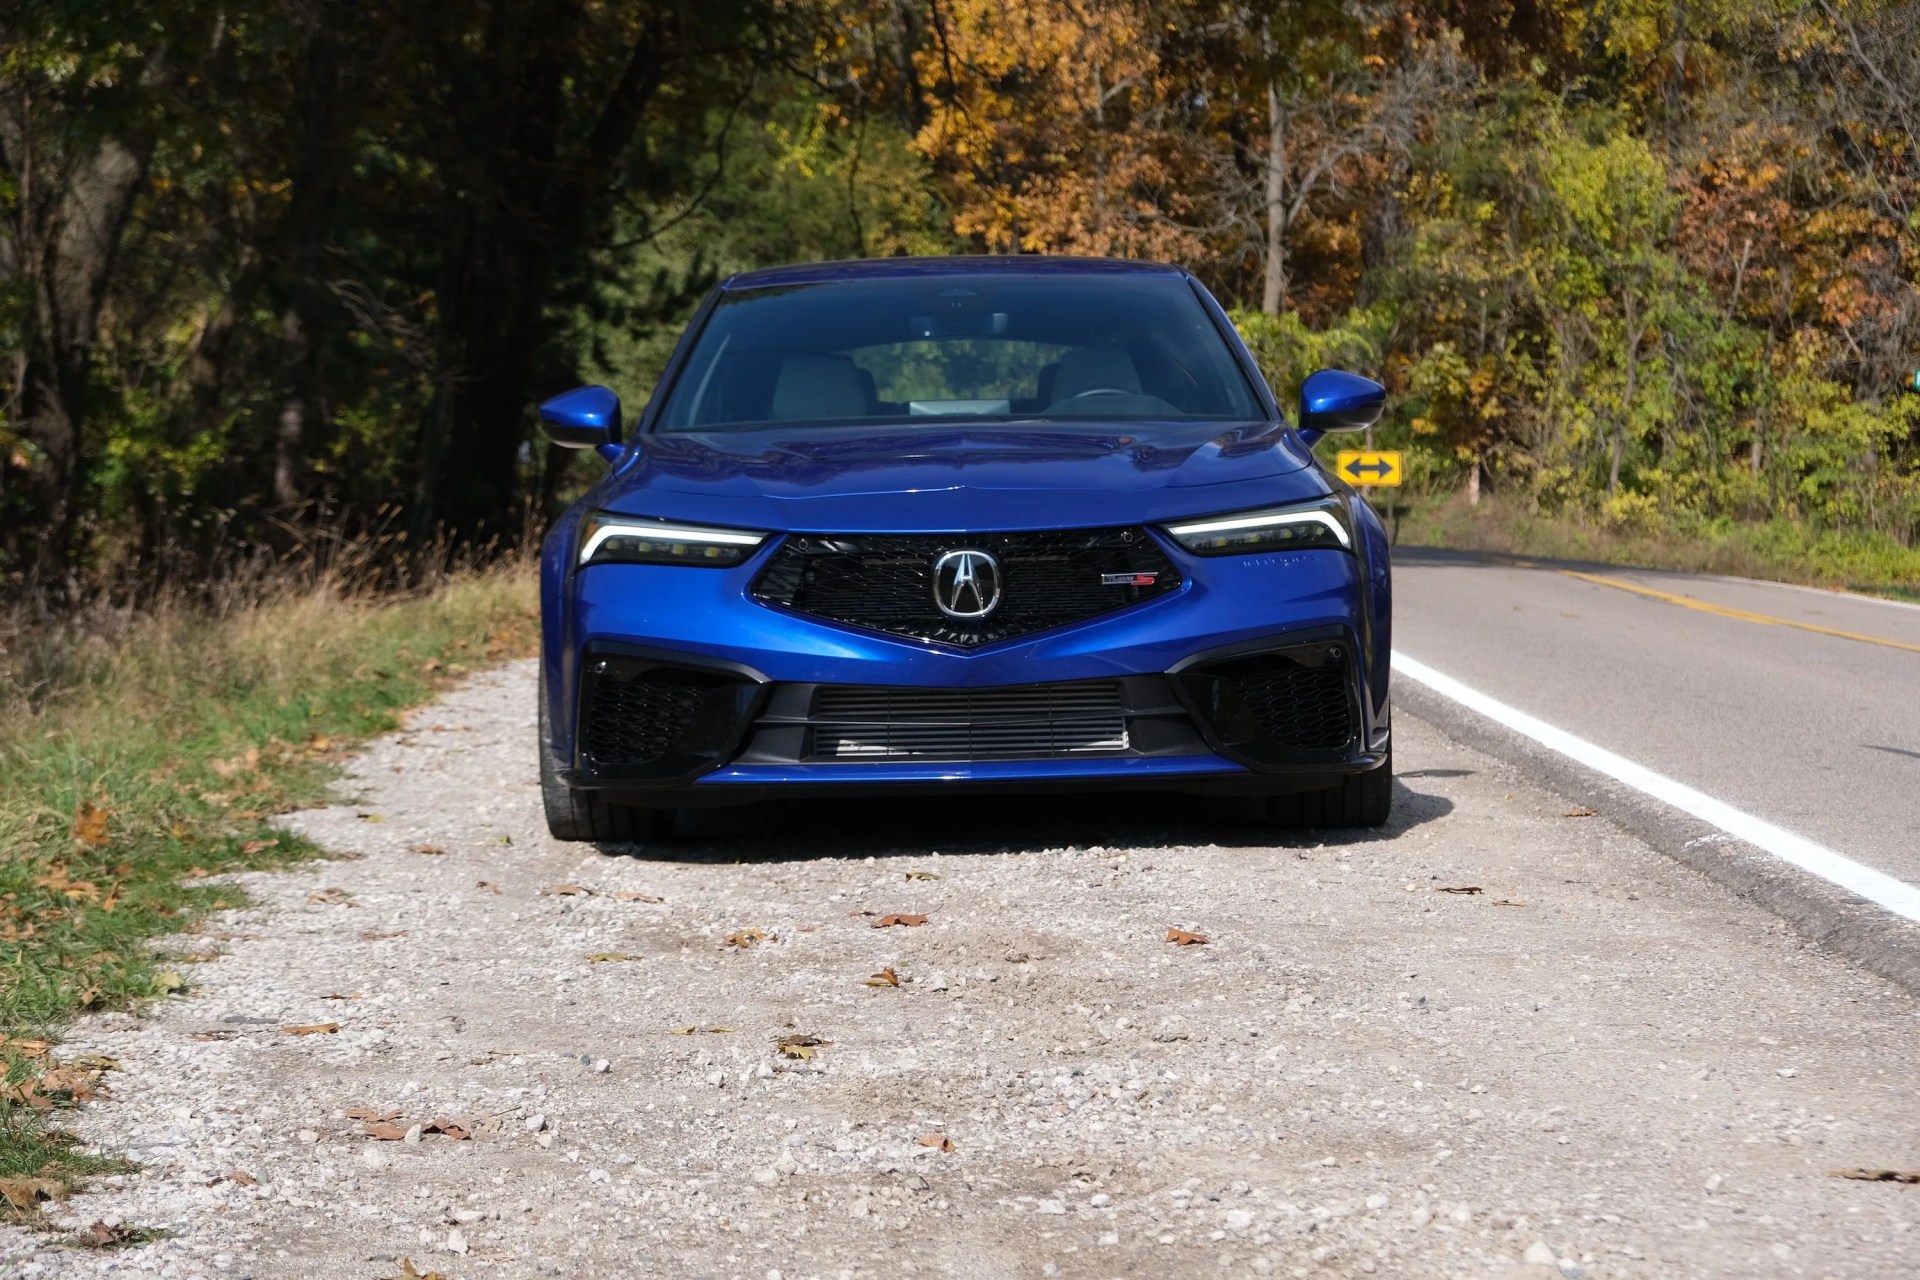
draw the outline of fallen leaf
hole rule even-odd
[[[399,1276],[389,1278],[389,1280],[446,1280],[445,1276],[439,1271],[421,1272],[417,1271],[410,1258],[403,1258],[403,1270]]]
[[[881,917],[875,921],[872,927],[877,928],[885,928],[894,926],[911,927],[918,927],[927,923],[929,916],[922,914],[890,914]]]
[[[386,821],[384,814],[376,812],[361,812],[356,814],[357,819],[365,822],[378,824]]]
[[[406,936],[407,931],[403,930],[396,931],[364,931],[360,936],[362,940],[371,941],[378,941]]]
[[[223,953],[215,951],[206,951],[180,954],[175,957],[178,962],[192,964],[209,963],[221,958]]]
[[[1210,936],[1202,934],[1184,931],[1176,928],[1169,928],[1164,940],[1179,946],[1206,945],[1210,943]]]
[[[151,981],[151,988],[155,995],[164,996],[185,990],[188,984],[185,978],[174,969],[162,969],[154,972]]]
[[[443,847],[431,844],[419,843],[408,846],[409,850],[415,854],[428,855],[442,855],[447,852]]]
[[[1583,818],[1596,816],[1598,810],[1588,807],[1577,807],[1564,812],[1563,816],[1569,818]]]
[[[76,811],[73,819],[72,834],[76,841],[89,848],[97,848],[107,841],[107,826],[110,812],[106,807],[92,804],[83,804]]]
[[[818,1048],[830,1046],[831,1042],[810,1034],[797,1033],[780,1038],[776,1043],[777,1050],[784,1056],[801,1060],[811,1060]]]
[[[568,883],[554,886],[542,890],[542,896],[592,896],[593,890],[577,884]]]
[[[127,1241],[128,1234],[123,1227],[108,1224],[103,1220],[97,1220],[88,1226],[79,1230],[73,1238],[73,1242],[81,1247],[98,1248],[109,1248]]]
[[[922,881],[938,881],[943,878],[936,873],[925,871],[907,871],[904,876],[911,881],[917,880]]]
[[[1503,899],[1493,900],[1490,905],[1501,907],[1523,907],[1527,904],[1523,901],[1501,898]]]
[[[499,887],[491,882],[482,880],[477,882],[477,888],[486,890],[497,896],[501,894]]]
[[[310,904],[331,905],[350,904],[350,895],[348,891],[337,887],[330,887],[308,893],[306,900]]]
[[[441,1119],[434,1119],[423,1126],[423,1133],[437,1133],[460,1142],[471,1139],[471,1130],[466,1126],[457,1122]]]
[[[326,1023],[305,1025],[287,1025],[280,1027],[283,1032],[291,1035],[302,1036],[321,1034],[334,1034],[340,1030],[340,1024],[330,1022]]]
[[[730,1034],[734,1031],[732,1027],[718,1026],[701,1027],[697,1024],[672,1029],[670,1033],[676,1035],[689,1036],[700,1033],[715,1034]]]
[[[257,1180],[250,1174],[244,1171],[237,1170],[226,1175],[228,1180],[240,1186],[249,1187],[257,1185]]]
[[[727,945],[743,950],[750,949],[762,941],[778,940],[771,935],[756,928],[744,928],[726,936],[725,941]]]
[[[15,1039],[0,1036],[0,1054],[16,1054],[23,1057],[35,1057],[44,1056],[51,1046],[51,1041],[36,1039]]]
[[[319,999],[329,1001],[346,1001],[359,1000],[363,998],[363,993],[344,994],[338,993],[333,993],[319,997]]]
[[[249,841],[242,845],[241,852],[244,856],[250,856],[278,846],[279,839]]]
[[[616,891],[611,896],[615,899],[621,901],[636,901],[644,903],[657,904],[664,903],[665,898],[636,891]]]
[[[215,1042],[233,1040],[240,1034],[236,1031],[223,1029],[204,1031],[190,1034],[189,1039],[200,1042]]]
[[[1484,893],[1483,887],[1477,886],[1463,886],[1457,887],[1443,886],[1434,888],[1434,892],[1458,895],[1479,895]]]
[[[348,1118],[373,1123],[386,1123],[398,1118],[403,1113],[398,1110],[382,1111],[369,1107],[354,1107],[346,1109],[344,1114]]]
[[[41,1201],[63,1199],[69,1189],[60,1180],[32,1177],[0,1178],[0,1196],[15,1209],[26,1214],[35,1210]]]
[[[305,745],[308,751],[317,753],[329,750],[332,746],[331,739],[326,735],[316,733],[310,737]]]
[[[591,953],[587,958],[590,963],[602,963],[627,961],[639,958],[628,953],[612,952]]]
[[[1829,1171],[1828,1176],[1843,1179],[1877,1182],[1888,1182],[1910,1184],[1920,1184],[1920,1171],[1906,1171],[1886,1169],[1856,1168]]]
[[[871,987],[900,987],[900,980],[894,969],[889,966],[874,974],[864,981],[863,985]]]
[[[363,1125],[363,1133],[367,1136],[379,1141],[403,1141],[412,1126],[383,1122],[374,1122]]]
[[[935,1149],[945,1152],[951,1152],[955,1150],[955,1145],[949,1136],[936,1134],[923,1136],[918,1139],[918,1145]]]
[[[72,1060],[72,1065],[83,1070],[100,1072],[121,1070],[121,1063],[116,1059],[107,1055],[95,1054],[82,1054]]]

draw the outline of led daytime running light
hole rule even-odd
[[[1169,532],[1177,538],[1300,524],[1318,524],[1329,530],[1343,549],[1351,549],[1350,537],[1345,527],[1329,512],[1318,510],[1309,510],[1227,518],[1167,527]]]
[[[600,515],[588,517],[590,531],[580,547],[576,563],[583,565],[590,563],[608,541],[617,538],[633,538],[655,543],[683,544],[697,546],[738,548],[749,551],[763,543],[769,535],[703,527],[660,524],[649,521],[627,521]]]

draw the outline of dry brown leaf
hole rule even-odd
[[[330,887],[310,892],[305,899],[309,903],[323,905],[351,904],[350,893],[344,889],[336,887]]]
[[[241,850],[243,856],[251,856],[272,848],[277,847],[280,843],[278,839],[266,839],[249,841],[243,844]]]
[[[614,952],[600,952],[591,954],[587,958],[590,963],[603,963],[627,961],[638,959],[639,957],[626,953]]]
[[[122,1227],[108,1224],[103,1220],[97,1220],[88,1226],[79,1230],[72,1239],[77,1246],[89,1248],[109,1248],[125,1242],[127,1238],[126,1230]]]
[[[331,993],[318,998],[327,1001],[352,1001],[364,998],[362,993],[343,994],[339,993]]]
[[[1500,907],[1523,907],[1527,904],[1523,901],[1503,898],[1497,900],[1493,900],[1490,905]]]
[[[1169,928],[1164,940],[1179,946],[1206,945],[1210,943],[1210,936],[1181,930],[1176,928]]]
[[[232,1040],[238,1037],[239,1031],[221,1029],[205,1031],[190,1034],[189,1039],[199,1042],[216,1042]]]
[[[1563,816],[1569,818],[1583,818],[1596,816],[1598,810],[1588,807],[1577,807],[1564,812]]]
[[[458,1122],[441,1119],[435,1119],[423,1125],[423,1133],[437,1133],[460,1142],[471,1139],[471,1131],[469,1127]]]
[[[346,1109],[345,1116],[350,1119],[376,1123],[385,1123],[398,1118],[403,1113],[398,1110],[383,1111],[370,1107],[361,1106]]]
[[[442,855],[447,852],[442,846],[424,843],[418,843],[409,846],[409,850],[414,853],[424,855]]]
[[[227,1179],[239,1186],[248,1187],[257,1185],[257,1179],[245,1171],[236,1170],[226,1175]]]
[[[416,1270],[409,1256],[402,1259],[403,1269],[400,1275],[388,1279],[391,1280],[446,1280],[445,1276],[439,1271],[420,1272]]]
[[[362,940],[371,941],[377,941],[391,939],[406,936],[407,931],[403,930],[389,931],[371,931],[363,931],[360,936]]]
[[[367,1136],[379,1141],[403,1141],[412,1126],[385,1122],[371,1122],[363,1125],[363,1133]]]
[[[326,1023],[303,1025],[284,1025],[281,1029],[284,1033],[297,1036],[338,1033],[341,1024],[330,1022]]]
[[[51,1046],[51,1042],[39,1039],[16,1039],[0,1036],[0,1054],[13,1054],[24,1057],[35,1057],[44,1056]]]
[[[935,1134],[922,1136],[918,1140],[918,1145],[935,1149],[945,1152],[951,1152],[955,1150],[955,1145],[949,1136]]]
[[[905,872],[905,878],[910,881],[938,881],[943,878],[936,873],[917,870]]]
[[[756,928],[744,928],[726,936],[725,941],[727,945],[743,950],[750,949],[762,941],[777,941],[776,937]]]
[[[1829,1171],[1828,1176],[1843,1179],[1878,1182],[1888,1182],[1910,1184],[1920,1184],[1920,1171],[1906,1171],[1886,1169],[1856,1168]]]
[[[712,1026],[704,1027],[697,1025],[691,1025],[672,1029],[669,1034],[688,1036],[701,1033],[712,1034],[729,1034],[733,1033],[733,1028],[722,1026]]]
[[[477,888],[486,890],[497,896],[501,894],[500,888],[491,882],[482,880],[477,882]]]
[[[818,1048],[830,1046],[831,1042],[810,1034],[798,1033],[783,1037],[776,1041],[776,1049],[784,1056],[801,1060],[811,1060]]]
[[[106,843],[108,835],[107,827],[110,811],[104,806],[92,804],[83,804],[76,811],[73,818],[72,835],[77,842],[89,848],[96,848]]]
[[[644,903],[657,904],[664,903],[665,898],[636,891],[616,891],[611,895],[615,900],[624,901],[635,901]]]
[[[578,884],[567,883],[549,887],[541,891],[543,896],[592,896],[594,891]]]
[[[922,914],[900,914],[896,913],[883,916],[876,920],[872,927],[877,928],[884,928],[896,926],[907,927],[918,927],[927,923],[929,916]]]
[[[223,953],[215,951],[185,953],[174,957],[177,962],[190,964],[209,963],[221,958]]]
[[[900,986],[900,979],[894,969],[889,966],[873,974],[862,984],[871,987],[892,987],[896,988]]]
[[[68,1191],[67,1185],[56,1179],[29,1177],[0,1178],[0,1196],[15,1209],[26,1214],[35,1210],[42,1200],[64,1199]]]
[[[1440,886],[1435,888],[1433,892],[1457,895],[1480,895],[1485,892],[1481,886]]]

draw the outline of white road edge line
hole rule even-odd
[[[1823,879],[1908,920],[1920,923],[1920,889],[1736,808],[1480,692],[1396,650],[1390,655],[1394,672],[1583,765],[1695,817],[1791,865]]]

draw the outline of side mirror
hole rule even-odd
[[[1328,432],[1361,430],[1374,424],[1382,413],[1385,402],[1385,387],[1369,379],[1339,370],[1321,370],[1310,375],[1301,385],[1298,430],[1309,446]]]
[[[541,404],[538,413],[547,433],[554,443],[567,448],[590,448],[616,456],[622,428],[621,405],[618,396],[608,388],[596,385],[578,388],[559,395]]]

